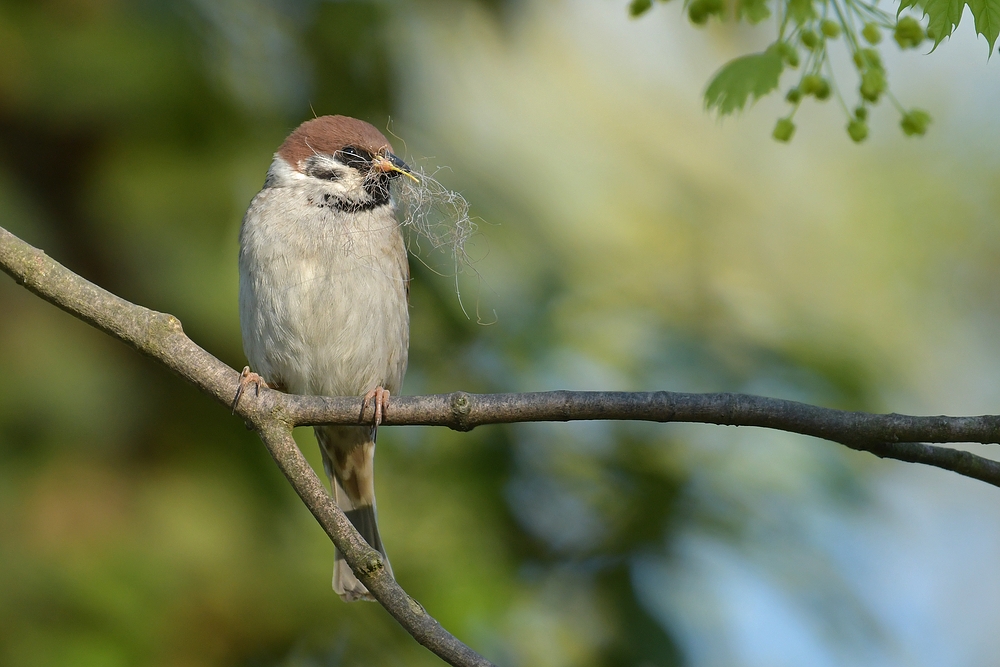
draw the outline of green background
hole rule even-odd
[[[80,274],[129,300],[178,316],[192,339],[235,368],[243,367],[237,310],[236,231],[283,136],[314,114],[351,114],[392,132],[397,153],[469,199],[479,228],[458,281],[447,253],[425,253],[413,264],[412,343],[405,393],[579,389],[744,391],[854,409],[960,413],[997,412],[997,257],[996,77],[969,36],[929,56],[887,57],[895,92],[936,117],[927,140],[903,139],[888,108],[875,113],[868,145],[850,146],[833,106],[802,111],[791,147],[768,139],[782,101],[767,102],[723,126],[700,109],[700,89],[722,61],[767,43],[769,27],[689,29],[673,4],[628,22],[625,5],[608,2],[417,2],[6,0],[0,3],[0,223]],[[466,435],[424,428],[386,428],[380,433],[377,486],[383,537],[399,582],[451,631],[501,665],[838,664],[968,664],[996,635],[964,619],[992,614],[997,583],[980,566],[999,557],[993,495],[977,483],[845,451],[829,443],[745,429],[609,423],[488,427]],[[3,279],[0,283],[0,665],[438,665],[375,604],[343,604],[329,589],[334,550],[250,431],[220,407],[162,368]],[[320,467],[312,433],[295,434],[311,463]],[[969,577],[944,574],[938,565],[964,561]],[[907,532],[917,513],[924,531]]]

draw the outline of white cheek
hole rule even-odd
[[[355,179],[342,178],[335,181],[324,180],[320,179],[313,179],[316,183],[322,187],[323,191],[333,194],[336,198],[349,198],[357,193],[361,182]]]
[[[313,181],[327,192],[331,192],[337,196],[351,197],[355,197],[361,192],[363,192],[364,181],[364,177],[361,173],[354,169],[345,168],[339,164],[335,167],[338,178],[334,179],[322,179],[296,172],[300,178]]]
[[[364,186],[364,178],[362,174],[356,170],[345,170],[342,177],[338,182],[342,184],[345,192],[355,191]]]

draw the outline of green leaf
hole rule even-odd
[[[708,109],[716,108],[721,115],[727,115],[738,109],[743,109],[751,95],[754,102],[776,88],[783,69],[782,55],[775,44],[763,52],[737,58],[724,65],[714,76],[705,93],[705,104]]]
[[[744,16],[752,24],[756,24],[770,17],[771,12],[767,5],[767,0],[740,0],[737,7],[737,18],[741,20]]]
[[[968,4],[974,17],[976,32],[986,38],[989,44],[991,55],[994,50],[998,35],[1000,35],[1000,0],[968,0]]]
[[[1000,0],[901,0],[897,15],[908,7],[917,7],[923,11],[923,15],[928,18],[927,35],[933,39],[935,49],[945,38],[950,36],[959,24],[965,6],[968,5],[974,17],[976,32],[986,38],[989,44],[991,55],[1000,34]]]

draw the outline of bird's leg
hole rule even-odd
[[[388,410],[390,395],[390,391],[381,386],[377,386],[376,388],[366,393],[363,400],[362,413],[366,410],[370,402],[374,399],[374,425],[376,428],[381,424],[382,420],[383,412]]]
[[[259,396],[261,387],[270,388],[260,375],[251,371],[249,366],[245,366],[240,375],[238,385],[232,405],[232,411],[234,413],[243,394],[248,386],[252,384],[256,386],[256,395]]]

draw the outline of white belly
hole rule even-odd
[[[380,385],[397,394],[406,368],[408,342],[407,269],[405,249],[395,216],[389,207],[368,212],[346,213],[314,204],[315,194],[297,186],[264,190],[252,203],[241,232],[240,280],[240,313],[245,352],[253,369],[271,383],[277,383],[291,393],[331,395],[360,395]]]

